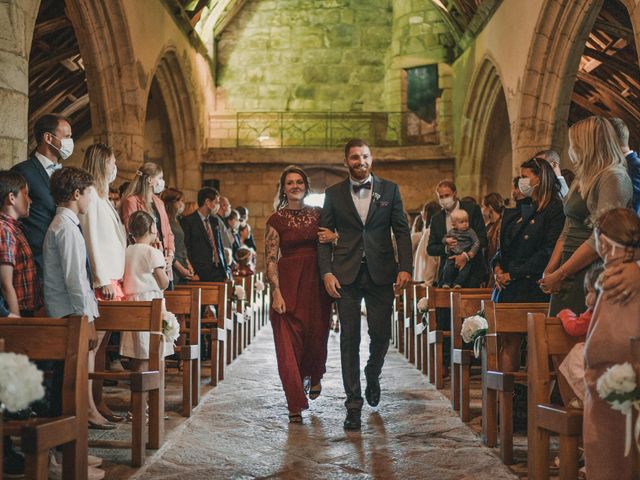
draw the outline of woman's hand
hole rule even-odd
[[[115,297],[115,289],[112,284],[110,284],[99,287],[101,296],[106,300],[113,300]]]
[[[496,266],[494,269],[494,274],[495,284],[498,290],[503,290],[506,286],[510,280],[510,275],[504,272],[500,266]],[[508,279],[508,281],[505,281],[505,275]]]
[[[640,293],[640,267],[636,262],[628,263],[619,264],[611,268],[605,269],[603,276],[602,285],[605,297],[614,303],[626,304]]]
[[[318,230],[318,236],[319,242],[323,244],[328,243],[333,243],[338,237],[338,235],[334,232],[329,229],[322,227],[321,226]]]
[[[563,281],[566,277],[561,268],[550,274],[545,274],[542,279],[538,281],[540,287],[544,293],[549,294],[555,294],[559,293]]]
[[[273,292],[271,305],[274,310],[278,313],[283,314],[286,312],[286,306],[283,298],[279,289],[275,289]]]

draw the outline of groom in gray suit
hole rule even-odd
[[[364,297],[367,310],[368,331],[370,338],[370,354],[365,370],[367,384],[365,396],[370,406],[377,407],[380,399],[379,378],[391,337],[391,320],[395,289],[402,289],[412,278],[412,251],[409,229],[398,186],[371,174],[372,158],[369,147],[364,141],[355,139],[346,143],[344,163],[349,170],[349,178],[327,189],[319,226],[336,231],[339,236],[336,245],[320,244],[318,248],[319,266],[326,290],[332,297],[337,299],[341,328],[340,344],[343,382],[347,398],[346,402],[347,416],[343,426],[347,430],[359,430],[361,426],[361,411],[363,404],[360,379],[360,362],[361,302]],[[395,237],[398,259],[396,263],[392,239],[392,230]]]

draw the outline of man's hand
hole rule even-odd
[[[635,297],[640,289],[640,267],[636,262],[619,264],[604,271],[602,285],[606,298],[615,303],[626,304]]]
[[[100,287],[100,291],[101,295],[104,299],[105,300],[113,300],[115,296],[115,289],[112,284],[108,284]]]
[[[467,256],[463,254],[458,254],[460,255],[454,255],[448,258],[454,260],[456,269],[460,270],[465,267],[468,261],[468,257]]]
[[[562,176],[562,174],[561,169],[558,163],[559,162],[553,161],[549,162],[549,163],[553,170],[557,177],[558,176]]]
[[[89,347],[88,345],[89,350],[95,350],[98,346],[98,340],[97,331],[96,331],[94,322],[90,322],[89,324],[88,333]]]
[[[400,271],[397,276],[396,281],[394,284],[394,290],[399,291],[405,288],[408,283],[412,281],[412,276],[408,272]]]
[[[324,274],[323,280],[325,288],[329,295],[334,298],[341,298],[341,294],[337,291],[341,288],[341,286],[337,278],[332,273]]]

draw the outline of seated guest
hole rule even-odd
[[[591,324],[588,331],[585,347],[585,385],[583,435],[587,478],[591,480],[611,479],[614,471],[615,478],[627,480],[640,478],[640,466],[637,461],[637,451],[625,457],[625,415],[611,408],[609,402],[600,398],[596,386],[599,378],[610,366],[627,362],[634,363],[630,350],[630,338],[640,336],[640,324],[637,320],[637,316],[640,311],[640,296],[636,294],[628,303],[614,303],[605,295],[601,295],[597,302]],[[606,269],[617,265],[634,263],[640,261],[640,219],[631,209],[616,208],[601,215],[596,222],[594,235],[598,254],[604,261]]]
[[[175,189],[169,188],[162,193],[161,197],[164,202],[168,217],[171,229],[174,235],[175,253],[173,263],[174,278],[177,283],[183,284],[190,280],[199,280],[188,258],[186,247],[184,241],[184,232],[178,219],[185,207],[183,200],[183,193]]]
[[[449,288],[453,285],[454,288],[467,288],[470,271],[470,262],[478,253],[480,247],[480,243],[477,235],[473,229],[469,227],[469,217],[466,211],[459,209],[451,213],[452,228],[447,233],[443,240],[447,254],[450,255],[445,264],[442,275],[442,288]],[[464,255],[467,259],[467,263],[461,268],[457,267],[454,258],[456,255]],[[450,245],[449,239],[456,240]]]
[[[560,155],[555,151],[550,149],[548,150],[544,150],[537,152],[534,156],[534,158],[538,158],[544,160],[548,162],[552,168],[557,178],[560,183],[560,194],[561,198],[565,197],[569,191],[569,183],[564,177],[560,168]]]
[[[627,126],[623,120],[619,118],[611,118],[610,122],[614,128],[623,154],[627,162],[627,170],[633,186],[633,199],[632,201],[633,207],[637,214],[640,215],[640,156],[634,151],[629,148],[629,131]]]
[[[255,253],[249,248],[245,246],[241,246],[236,253],[236,257],[237,263],[234,269],[234,276],[247,277],[255,274]]]
[[[219,224],[214,217],[219,207],[219,194],[217,190],[211,187],[204,187],[198,193],[198,210],[182,219],[181,223],[184,233],[187,252],[194,269],[201,281],[216,282],[224,281],[229,278],[229,269],[225,260]]]

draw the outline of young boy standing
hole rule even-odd
[[[14,171],[0,171],[0,284],[3,298],[10,313],[15,316],[33,316],[35,312],[42,304],[42,292],[32,252],[18,220],[28,216],[31,202],[26,181],[22,175]]]

